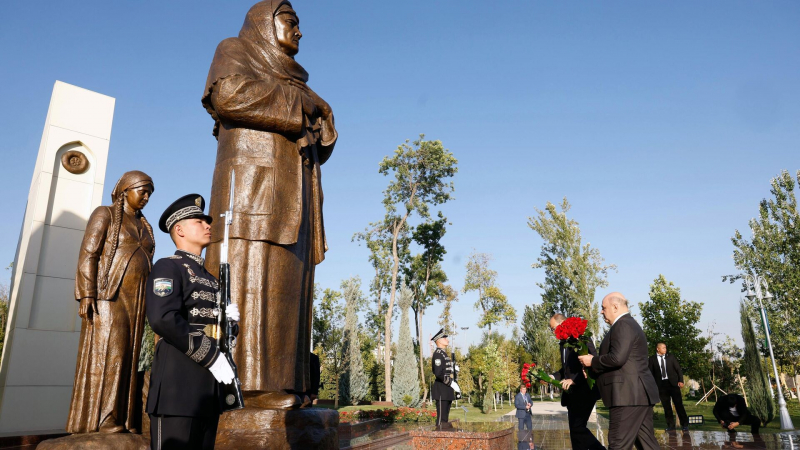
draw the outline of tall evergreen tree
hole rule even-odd
[[[567,316],[579,316],[589,321],[589,329],[596,337],[600,331],[599,320],[599,308],[595,298],[596,289],[608,286],[607,277],[609,270],[616,270],[616,265],[606,265],[598,249],[591,247],[589,243],[583,244],[578,222],[566,216],[571,207],[565,196],[558,211],[554,204],[547,202],[544,210],[536,209],[537,216],[528,218],[528,226],[539,234],[543,240],[540,256],[532,266],[535,270],[542,267],[545,271],[545,281],[536,285],[544,290],[542,302],[555,306],[555,310]]]
[[[409,322],[409,311],[413,298],[413,292],[406,285],[399,290],[398,303],[401,313],[401,319],[397,347],[397,351],[394,361],[394,375],[392,381],[392,402],[398,406],[417,406],[420,401],[420,394],[419,377]]]
[[[710,340],[701,335],[701,330],[696,327],[702,312],[702,303],[681,299],[680,289],[666,279],[663,275],[659,275],[650,287],[649,301],[639,304],[642,320],[642,327],[647,338],[649,354],[655,354],[656,346],[659,342],[664,342],[667,346],[668,351],[675,356],[682,366],[687,368],[686,374],[693,379],[700,380],[708,374],[710,367],[711,354],[706,348]]]
[[[356,276],[342,282],[341,287],[345,301],[346,307],[345,323],[343,333],[342,352],[344,356],[344,367],[339,381],[341,398],[346,402],[354,404],[363,399],[370,392],[361,352],[361,343],[359,338],[357,313],[366,301],[361,291],[361,283],[360,278]]]
[[[755,332],[746,303],[742,302],[740,306],[740,312],[742,335],[745,346],[744,357],[742,368],[746,379],[745,388],[747,392],[748,408],[752,413],[762,419],[763,426],[769,423],[775,416],[775,406],[770,391],[769,382],[766,375],[756,340]]]

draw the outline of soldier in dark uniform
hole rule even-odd
[[[437,347],[432,356],[432,369],[435,377],[435,381],[431,391],[433,401],[436,404],[437,416],[436,426],[440,428],[443,423],[449,422],[449,414],[452,402],[456,397],[456,393],[460,394],[460,387],[454,378],[455,374],[459,369],[447,354],[445,349],[449,344],[448,336],[445,334],[444,329],[440,329],[431,340],[435,343]]]
[[[167,208],[160,218],[159,228],[170,235],[177,248],[174,255],[159,260],[153,267],[146,285],[146,313],[151,327],[160,338],[156,346],[146,410],[151,420],[151,446],[152,450],[183,449],[213,449],[223,400],[219,383],[231,383],[235,375],[224,355],[220,353],[214,336],[218,335],[217,315],[221,312],[217,308],[218,280],[206,271],[201,253],[211,240],[210,225],[212,218],[204,214],[204,200],[200,195],[190,194],[179,199]],[[238,321],[239,312],[234,303],[225,309],[229,320]]]

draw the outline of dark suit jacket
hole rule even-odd
[[[743,397],[737,394],[731,394],[720,397],[714,406],[713,413],[715,417],[718,421],[723,421],[728,422],[735,421],[741,423],[746,423],[751,415],[746,405],[746,403]],[[736,398],[736,407],[739,417],[734,417],[730,412],[728,402],[728,398],[732,396]]]
[[[639,324],[628,314],[627,314],[618,318],[604,338],[600,347],[600,356],[593,358],[591,368],[596,377],[604,404],[608,407],[627,406],[642,406],[653,405],[660,402],[658,388],[648,367],[648,353],[646,337]]]
[[[529,393],[525,393],[524,396],[520,391],[515,397],[516,418],[524,418],[531,413],[527,409],[527,403],[533,404]]]
[[[561,341],[559,349],[562,366],[562,368],[552,376],[557,380],[571,379],[575,384],[567,391],[562,394],[561,399],[562,406],[568,406],[573,399],[578,398],[588,401],[596,402],[600,397],[597,383],[590,392],[586,379],[583,373],[582,366],[578,358],[578,354],[574,349],[564,346],[565,341]],[[594,343],[589,340],[588,347],[589,355],[598,356]]]
[[[668,353],[665,358],[665,363],[667,375],[668,376],[667,380],[663,380],[667,382],[669,386],[677,387],[679,382],[683,382],[683,377],[682,370],[678,362],[676,357]],[[658,355],[652,355],[649,359],[649,368],[656,382],[657,386],[661,387],[662,383],[662,379],[661,369]]]

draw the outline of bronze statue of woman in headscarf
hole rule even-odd
[[[138,363],[144,327],[146,280],[151,270],[155,244],[152,228],[141,212],[154,190],[153,180],[141,171],[129,171],[120,178],[112,192],[112,206],[99,206],[90,216],[81,245],[76,276],[75,297],[80,303],[79,315],[83,318],[73,393],[66,430],[71,433],[101,432],[110,433],[127,432],[141,433],[142,396],[137,376]]]
[[[214,134],[218,140],[218,149],[211,193],[210,216],[217,217],[228,208],[230,171],[236,172],[233,222],[230,227],[229,260],[231,265],[232,299],[241,310],[240,331],[234,355],[247,404],[269,408],[293,408],[303,404],[302,393],[308,390],[312,307],[315,266],[323,260],[327,248],[323,228],[320,167],[330,156],[337,137],[331,107],[307,86],[308,74],[294,59],[300,40],[299,19],[288,0],[264,0],[250,8],[238,37],[226,39],[219,44],[210,68],[202,103],[215,121]],[[206,266],[211,273],[217,273],[224,220],[212,223],[212,242],[206,253]]]

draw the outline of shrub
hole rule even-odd
[[[435,422],[436,416],[436,412],[422,409],[403,407],[397,408],[388,408],[373,410],[365,410],[345,411],[339,412],[339,419],[341,423],[352,423],[375,419],[380,419],[386,423],[431,423]]]

